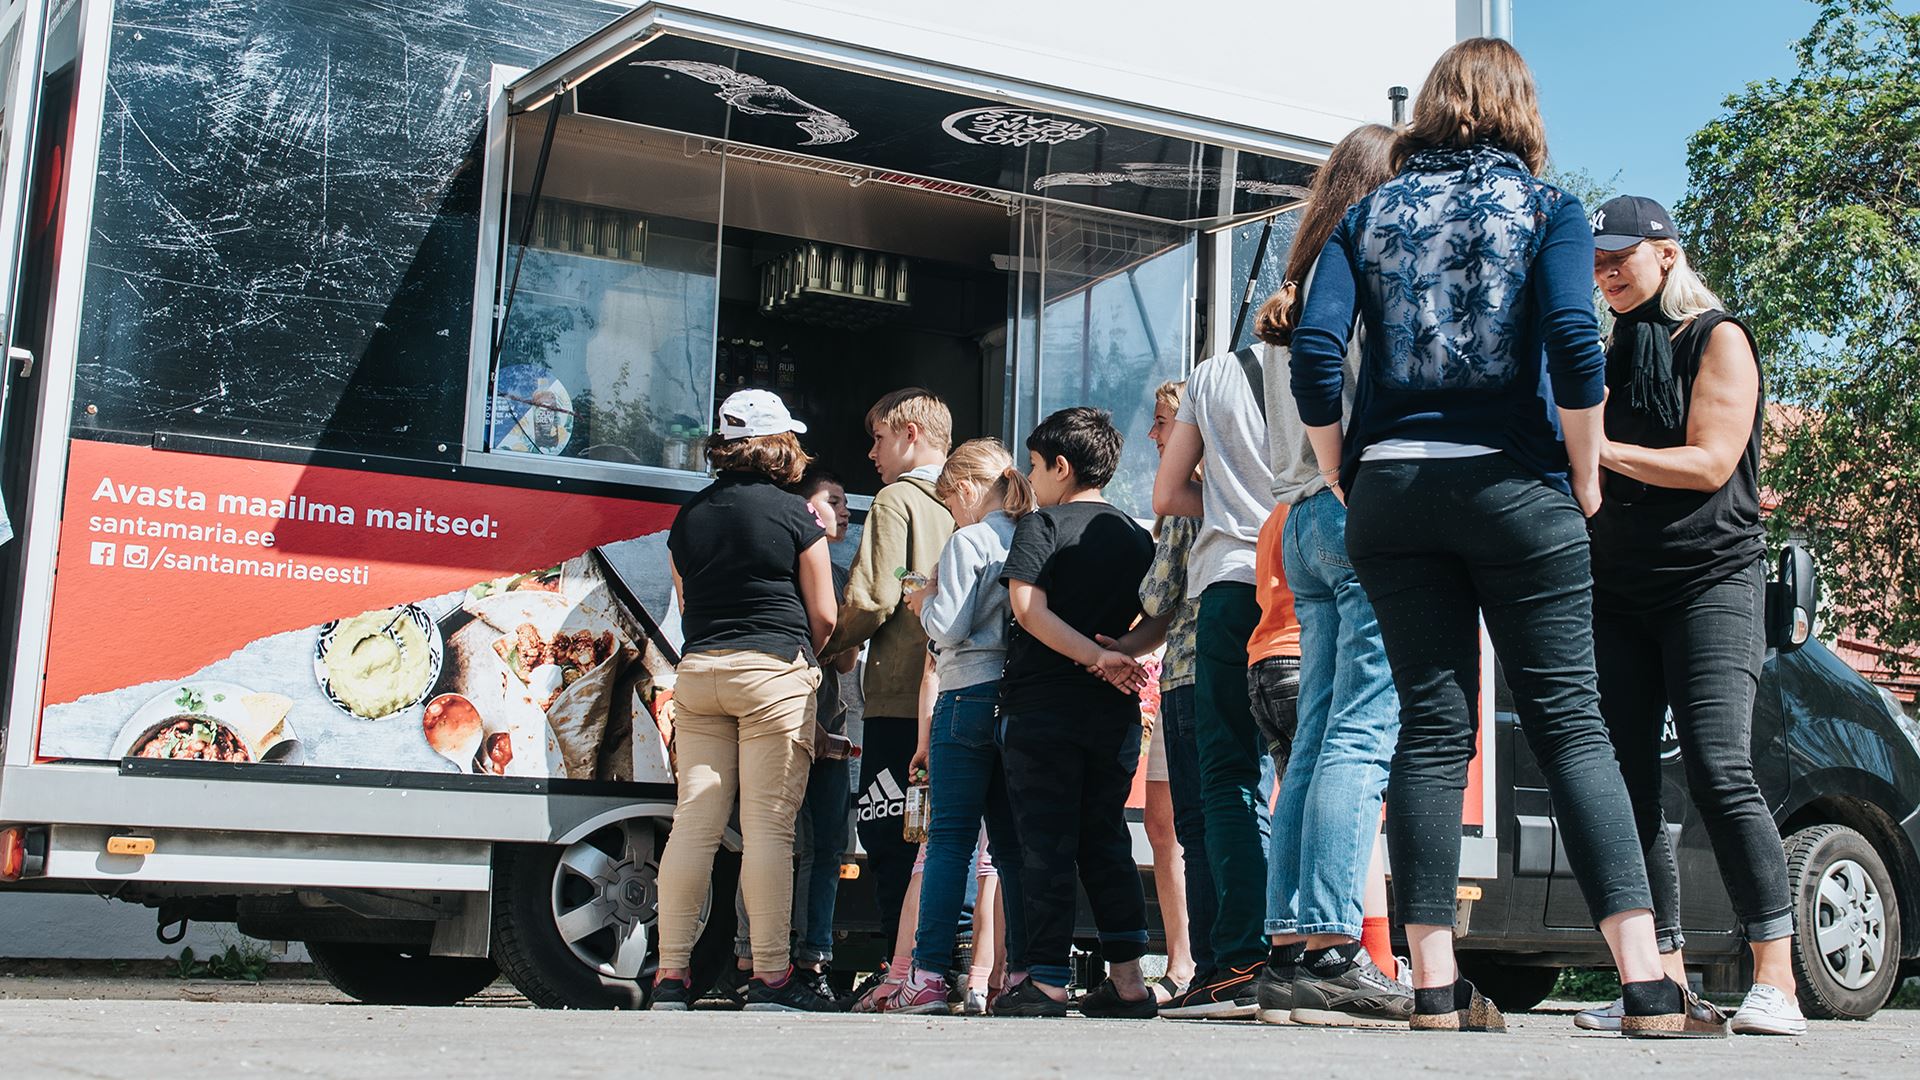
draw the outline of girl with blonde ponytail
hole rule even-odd
[[[942,552],[933,581],[904,597],[928,636],[938,687],[925,744],[933,816],[928,829],[912,967],[896,991],[877,1004],[877,1011],[909,1014],[946,1012],[955,934],[983,817],[1004,911],[1006,988],[1023,981],[1027,971],[1020,874],[1022,859],[994,732],[1010,615],[1008,592],[1000,579],[1017,520],[1036,507],[1033,491],[1005,448],[995,439],[975,439],[953,450],[934,488],[952,515],[956,529]]]

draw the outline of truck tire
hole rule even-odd
[[[1560,969],[1552,966],[1534,966],[1517,963],[1494,954],[1480,953],[1463,953],[1456,958],[1460,973],[1504,1012],[1528,1012],[1549,997],[1557,981]]]
[[[665,823],[649,817],[613,823],[572,845],[501,846],[496,852],[491,951],[503,974],[535,1006],[559,1009],[645,1009],[658,961],[657,874],[666,834]],[[694,953],[692,974],[696,991],[704,991],[731,956],[735,919],[734,900],[739,860],[723,850],[715,859],[714,895],[725,896],[724,903],[709,903],[711,913]]]
[[[1865,1020],[1877,1012],[1898,985],[1902,941],[1898,900],[1890,872],[1870,842],[1852,828],[1829,824],[1803,828],[1785,840],[1790,890],[1796,921],[1793,955],[1799,1002],[1809,1018]]]
[[[499,970],[490,959],[432,956],[423,948],[381,944],[312,941],[305,944],[316,970],[335,988],[357,1000],[371,1005],[446,1006],[457,1004],[490,986],[499,977]]]

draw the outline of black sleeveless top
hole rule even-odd
[[[1728,482],[1712,493],[1654,487],[1602,469],[1602,509],[1589,521],[1596,609],[1626,614],[1648,613],[1690,602],[1710,588],[1737,575],[1765,556],[1758,477],[1765,398],[1764,378],[1747,447]],[[1604,416],[1609,440],[1660,449],[1685,445],[1694,384],[1705,348],[1715,328],[1725,321],[1740,327],[1754,347],[1752,335],[1742,323],[1720,310],[1697,315],[1671,342],[1675,375],[1681,381],[1683,409],[1678,425],[1668,428],[1648,413],[1628,406],[1629,363],[1609,359],[1607,381],[1610,393]]]

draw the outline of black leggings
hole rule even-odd
[[[1736,576],[1713,586],[1691,601],[1643,616],[1597,612],[1594,630],[1600,702],[1636,815],[1663,946],[1681,944],[1679,883],[1670,847],[1663,839],[1661,743],[1666,714],[1670,705],[1690,794],[1705,824],[1723,878],[1748,941],[1771,941],[1792,934],[1793,916],[1781,836],[1754,777],[1751,756],[1752,712],[1764,655],[1764,568],[1757,562]]]
[[[1652,904],[1633,814],[1599,711],[1592,646],[1591,575],[1585,522],[1574,500],[1499,454],[1468,458],[1363,463],[1350,496],[1347,541],[1354,568],[1374,606],[1401,703],[1402,724],[1387,791],[1387,829],[1399,918],[1406,924],[1449,926],[1454,924],[1465,776],[1476,747],[1475,707],[1480,667],[1478,617],[1483,616],[1512,688],[1521,725],[1546,778],[1570,863],[1595,921]]]

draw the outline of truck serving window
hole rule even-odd
[[[1183,375],[1206,350],[1225,347],[1232,310],[1256,261],[1242,236],[1270,232],[1261,281],[1280,273],[1291,226],[1264,230],[1264,220],[1303,198],[1313,165],[1045,104],[1046,90],[992,86],[993,76],[912,67],[825,43],[798,56],[791,42],[672,30],[670,16],[637,12],[505,86],[487,153],[495,208],[483,233],[476,323],[467,433],[469,464],[683,489],[705,483],[704,444],[718,399],[738,388],[774,389],[809,426],[807,447],[858,496],[876,491],[863,413],[880,394],[909,384],[930,387],[950,404],[956,441],[987,434],[1014,445],[1043,415],[1086,403],[1112,410],[1129,450],[1111,499],[1135,515],[1150,516],[1152,387]]]

